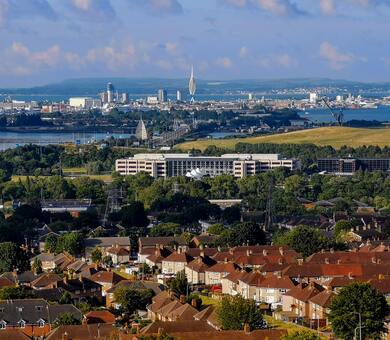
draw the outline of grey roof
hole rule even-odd
[[[117,244],[120,246],[125,246],[129,247],[130,245],[130,241],[129,237],[100,237],[98,238],[91,238],[85,239],[85,247],[87,248],[102,247],[110,247],[113,245]]]
[[[56,256],[52,253],[42,253],[30,259],[30,262],[32,262],[36,259],[38,259],[42,261],[40,262],[54,261],[54,260]]]
[[[186,245],[187,243],[185,239],[183,237],[179,236],[175,237],[176,236],[170,236],[166,237],[141,237],[139,238],[139,242],[142,247],[149,246],[149,247],[159,245],[167,246],[168,245],[172,242],[176,242],[180,245]]]
[[[31,324],[37,324],[39,320],[43,320],[46,323],[52,324],[57,318],[59,314],[65,313],[69,313],[73,314],[75,318],[81,320],[83,314],[75,306],[66,304],[60,305],[51,305],[46,301],[42,299],[19,299],[15,300],[0,300],[0,321],[4,321],[9,325],[17,326],[22,320],[28,325]]]

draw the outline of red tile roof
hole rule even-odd
[[[85,315],[86,321],[87,319],[87,324],[101,323],[114,324],[115,322],[115,317],[111,312],[104,310],[100,311],[93,311],[89,312]]]
[[[125,278],[118,274],[114,272],[110,271],[99,271],[91,276],[90,280],[100,283],[108,283],[115,284],[122,280],[125,280]]]

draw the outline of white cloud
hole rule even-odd
[[[176,54],[178,49],[178,44],[176,43],[167,42],[165,45],[165,47],[166,51],[172,54]]]
[[[240,58],[246,58],[248,55],[249,51],[247,47],[245,46],[244,46],[240,48],[239,53]]]
[[[231,5],[231,6],[241,8],[248,8],[250,9],[257,8],[270,13],[280,16],[291,14],[302,14],[303,12],[297,8],[293,2],[289,0],[219,0],[219,3]]]
[[[335,10],[335,5],[334,0],[320,0],[320,6],[322,13],[326,15],[330,15],[334,14]]]
[[[339,52],[337,48],[330,43],[328,42],[323,42],[320,47],[320,55],[323,59],[327,61],[332,69],[338,70],[344,68],[346,64],[350,63],[356,60],[356,57],[351,53],[343,53]]]
[[[233,64],[230,58],[226,57],[221,57],[216,60],[216,64],[219,66],[223,67],[224,68],[230,68],[234,65]]]
[[[77,8],[81,10],[82,10],[86,11],[90,9],[92,4],[92,0],[72,0],[73,5]]]
[[[276,62],[280,65],[287,68],[294,66],[296,63],[296,61],[288,54],[284,54],[276,56]]]
[[[178,0],[128,0],[128,2],[131,6],[141,8],[150,13],[158,15],[165,14],[180,14],[183,12],[183,8]]]

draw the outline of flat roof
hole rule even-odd
[[[236,160],[281,160],[281,156],[278,154],[224,154],[219,157],[217,156],[193,155],[186,153],[139,153],[141,154],[136,154],[132,157],[129,157],[129,159],[144,160],[157,160],[180,159],[192,159],[197,160],[208,159],[212,159],[219,160],[217,159]]]

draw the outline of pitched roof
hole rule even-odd
[[[176,339],[197,340],[202,339],[213,340],[271,340],[280,340],[287,335],[287,331],[283,329],[267,329],[255,330],[249,333],[245,333],[244,331],[218,331],[214,329],[213,331],[191,332],[186,332],[180,333],[172,332],[168,334]]]
[[[180,245],[186,245],[187,243],[185,239],[181,236],[169,236],[167,237],[140,237],[139,240],[139,244],[143,247],[155,247],[156,245],[160,245],[167,246],[171,243],[174,242],[178,243]]]
[[[324,290],[316,295],[315,295],[310,298],[309,297],[309,301],[315,304],[324,308],[328,308],[332,301],[332,299],[337,295],[330,290],[324,289],[326,290]]]
[[[194,320],[194,314],[195,316],[198,312],[195,308],[190,305],[191,304],[186,303],[173,310],[168,316],[171,320]]]
[[[264,278],[264,276],[258,272],[257,271],[252,271],[238,280],[250,286],[258,286]]]
[[[110,248],[105,252],[112,254],[114,254],[118,256],[128,256],[130,253],[128,249],[122,247],[116,246]]]
[[[164,259],[161,261],[172,262],[176,262],[187,263],[191,262],[194,258],[187,253],[185,252],[176,252],[176,251],[174,252]]]
[[[258,287],[266,288],[285,289],[290,289],[294,288],[296,284],[292,281],[290,277],[284,276],[270,275],[266,275],[263,280],[259,282]]]
[[[308,300],[324,290],[325,289],[321,286],[313,282],[309,283],[311,284],[306,284],[302,283],[293,288],[288,291],[285,295],[290,296],[300,301],[307,302]]]
[[[15,329],[4,329],[6,330],[1,330],[1,339],[4,340],[30,340],[30,337],[29,337],[21,331],[23,330]]]
[[[41,288],[46,287],[50,285],[56,284],[57,282],[62,280],[62,278],[60,275],[53,273],[47,273],[38,277],[38,278],[31,282],[31,287],[38,289]]]
[[[116,244],[120,245],[118,246],[123,246],[130,247],[130,241],[129,237],[99,237],[95,238],[89,238],[85,239],[85,246],[86,248],[105,247],[111,247]]]
[[[178,300],[174,300],[163,306],[158,310],[157,309],[157,313],[164,317],[169,317],[170,314],[176,309],[182,306],[182,305]]]
[[[59,314],[66,313],[72,313],[80,321],[82,317],[82,313],[73,305],[61,304],[48,304],[44,299],[18,299],[14,300],[4,300],[0,301],[0,320],[4,320],[7,324],[15,326],[22,320],[27,324],[36,324],[41,319],[48,323],[52,323],[55,321]]]
[[[100,310],[96,311],[91,311],[86,314],[85,317],[87,324],[102,323],[106,323],[111,324],[115,323],[116,319],[115,320],[115,315],[110,312],[106,310]]]
[[[116,284],[122,280],[125,280],[125,278],[115,272],[111,271],[99,271],[91,276],[90,279],[91,280],[95,282],[104,283]]]
[[[239,280],[248,274],[248,272],[240,270],[235,270],[234,272],[230,272],[230,273],[222,279],[227,280],[228,280],[235,283],[238,283]]]
[[[188,263],[186,267],[187,267],[192,270],[199,273],[204,273],[206,269],[216,264],[216,261],[212,258],[208,256],[204,256],[206,257],[199,257]]]
[[[203,321],[195,320],[186,320],[184,321],[179,321],[169,322],[157,321],[153,322],[142,329],[140,333],[144,335],[153,334],[159,333],[157,332],[162,329],[168,334],[170,334],[173,332],[178,332],[185,333],[207,331],[211,331],[215,329],[206,322],[207,321],[201,320]],[[184,339],[186,337],[181,337]],[[206,339],[208,338],[203,338]]]
[[[110,324],[85,324],[83,325],[62,325],[55,329],[47,336],[46,340],[63,340],[63,336],[66,332],[68,339],[75,340],[90,340],[97,339],[98,335],[102,338],[108,338],[116,329]]]
[[[229,273],[233,272],[237,269],[239,269],[238,265],[234,263],[229,262],[227,263],[218,263],[209,268],[204,271],[206,272],[210,272]]]

